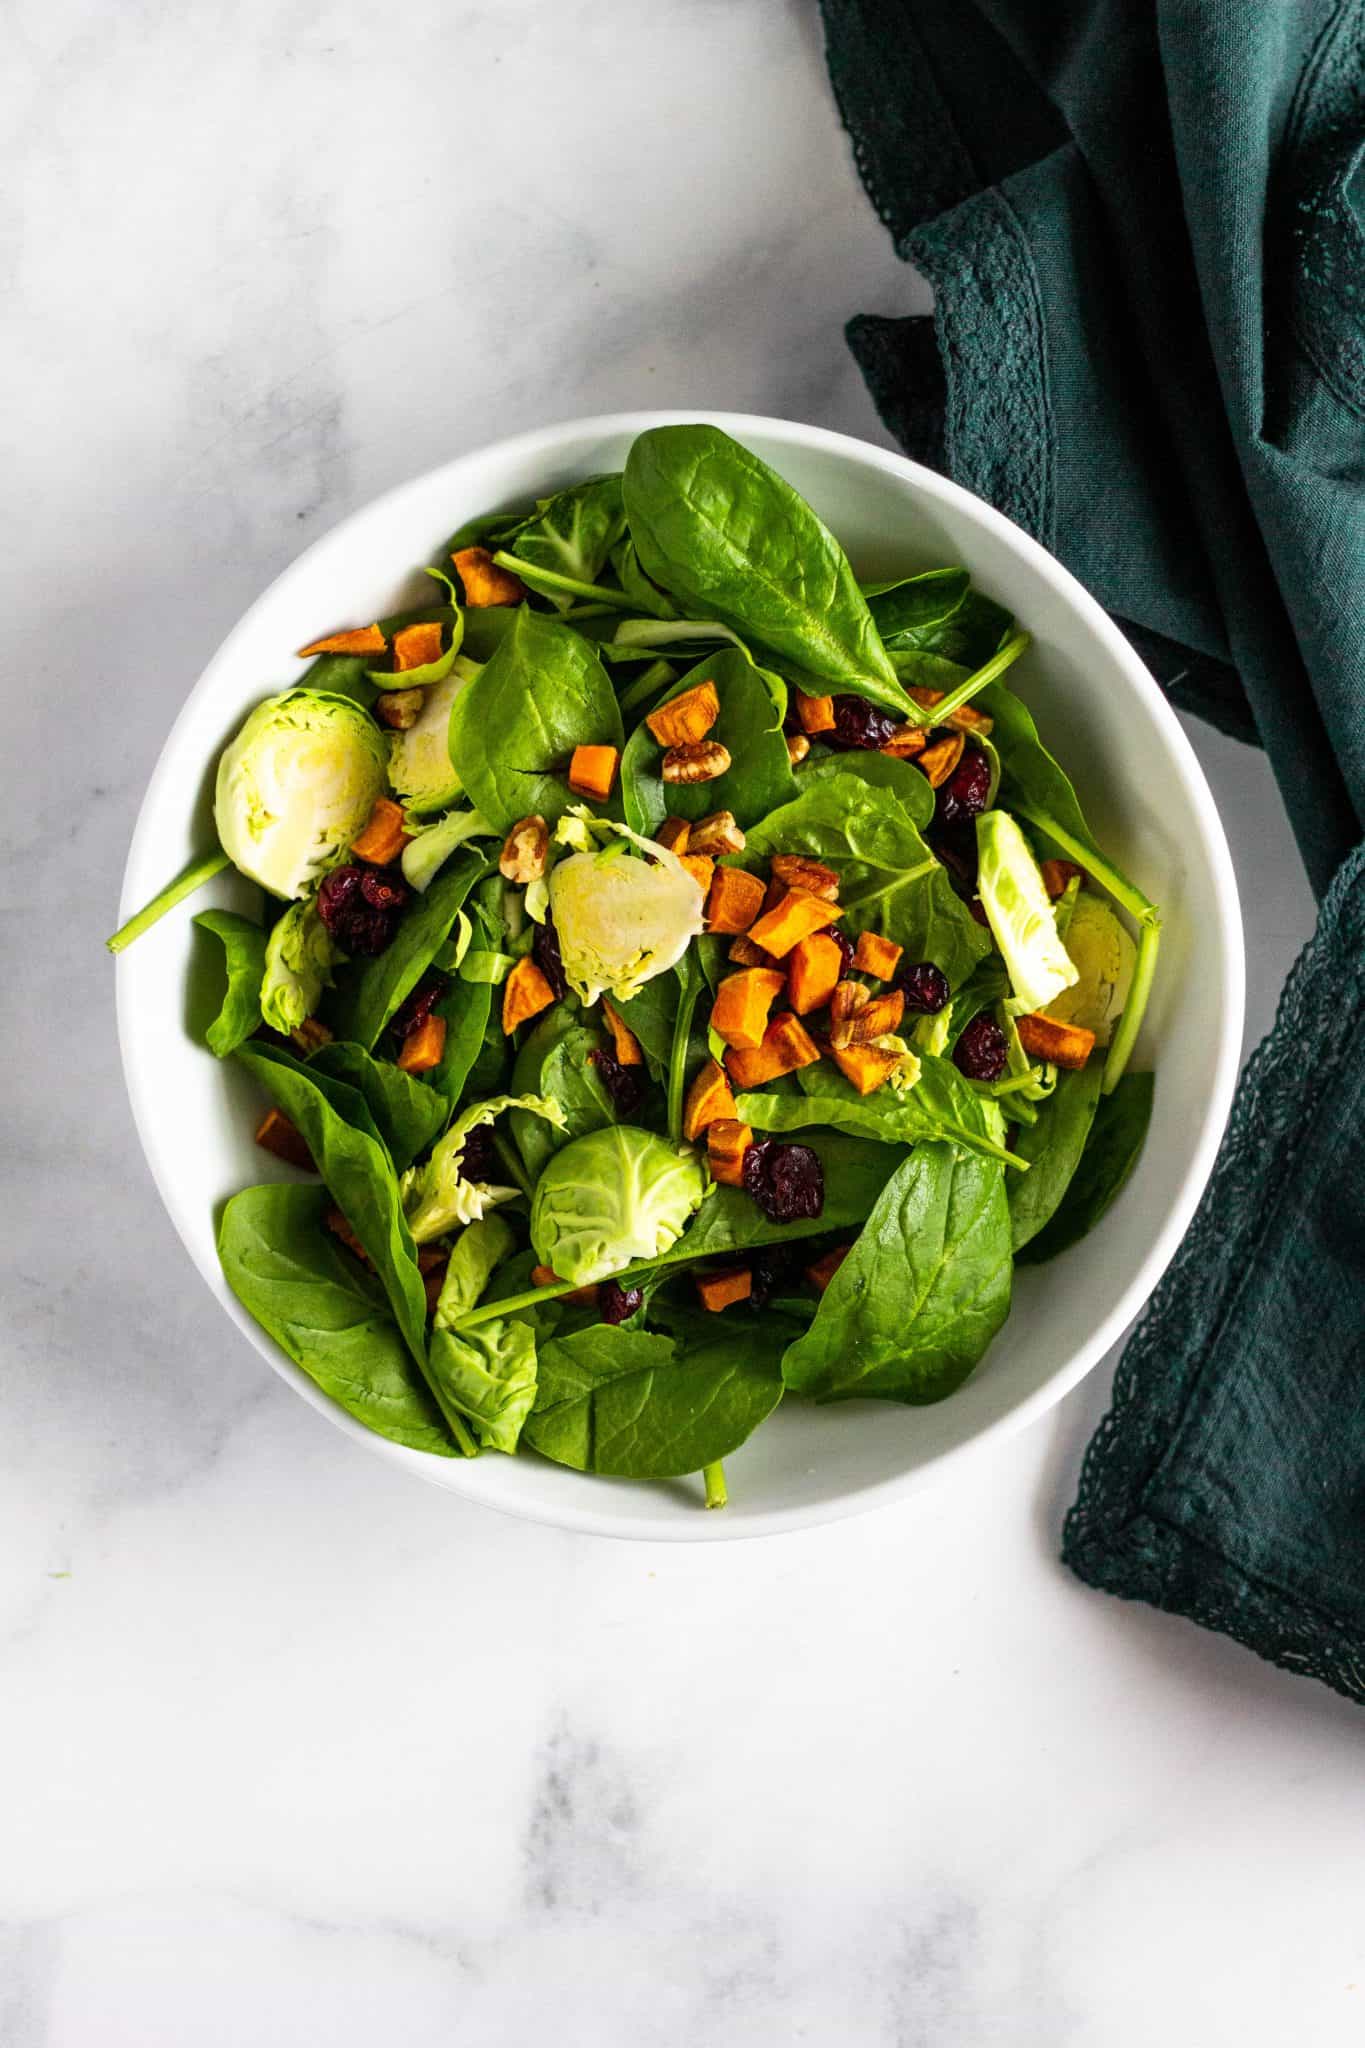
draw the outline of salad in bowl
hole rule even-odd
[[[1083,1238],[1122,1191],[1148,1131],[1154,1080],[1133,1058],[1157,965],[1161,913],[1090,831],[1083,801],[1009,679],[1029,633],[955,561],[861,582],[832,532],[777,470],[716,425],[671,423],[635,435],[623,467],[462,524],[429,567],[430,601],[383,620],[322,620],[302,680],[256,704],[219,756],[212,792],[217,841],[109,941],[120,952],[203,883],[230,867],[259,890],[259,911],[202,910],[196,942],[216,955],[220,988],[204,1043],[248,1079],[262,1175],[225,1201],[216,1233],[223,1277],[244,1309],[331,1401],[388,1442],[447,1458],[538,1456],[586,1473],[650,1481],[702,1473],[708,1505],[725,1504],[724,1462],[783,1402],[823,1404],[835,1432],[842,1402],[940,1403],[980,1369],[1010,1313],[1016,1266],[1045,1262]]]

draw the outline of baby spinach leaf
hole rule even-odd
[[[479,1059],[492,1020],[496,1024],[493,1009],[493,988],[487,983],[468,982],[458,976],[450,981],[432,1011],[446,1023],[446,1036],[440,1063],[425,1076],[426,1083],[443,1101],[445,1115],[458,1104]],[[495,1072],[492,1085],[476,1093],[488,1094],[497,1093]]]
[[[361,1094],[345,1083],[311,1072],[288,1055],[265,1045],[240,1045],[235,1055],[257,1079],[303,1136],[323,1180],[374,1265],[404,1337],[418,1364],[425,1364],[426,1301],[414,1245],[404,1217],[394,1167]]]
[[[467,848],[451,860],[419,899],[407,908],[393,940],[385,951],[365,961],[353,961],[339,975],[329,1007],[329,1017],[337,1036],[371,1050],[391,1017],[431,965],[434,957],[445,940],[472,886],[489,871],[486,858]]]
[[[742,865],[757,869],[778,852],[806,852],[837,870],[840,877],[841,928],[852,935],[868,929],[885,935],[902,946],[907,961],[936,963],[955,987],[991,948],[990,933],[977,925],[898,799],[888,790],[875,787],[852,775],[834,775],[804,787],[796,800],[772,813],[749,832]]]
[[[523,608],[519,605],[480,607],[466,610],[462,651],[467,658],[479,663],[486,663],[512,630]]]
[[[645,571],[689,610],[717,617],[835,689],[856,692],[903,714],[908,704],[843,549],[803,498],[771,467],[716,427],[701,424],[658,427],[640,434],[632,445],[624,476],[624,498],[630,529]]]
[[[471,1422],[480,1447],[513,1454],[537,1393],[537,1347],[535,1331],[524,1319],[499,1317],[467,1331],[438,1324],[431,1335],[428,1370],[446,1411],[452,1409]]]
[[[1059,1207],[1080,1161],[1100,1098],[1103,1062],[1093,1058],[1084,1069],[1060,1073],[1054,1092],[1037,1106],[1034,1120],[1018,1129],[1012,1148],[1031,1163],[1027,1175],[1010,1175],[1007,1188],[1015,1254],[1044,1228]]]
[[[969,590],[956,608],[943,618],[908,625],[893,635],[894,645],[887,648],[901,673],[898,655],[913,648],[961,666],[968,671],[982,666],[997,649],[1013,625],[1013,614],[977,590]]]
[[[940,627],[960,609],[971,585],[969,573],[962,567],[949,567],[863,588],[868,605],[883,642],[889,652],[898,635]]]
[[[524,816],[537,812],[552,825],[576,799],[567,784],[567,769],[574,748],[588,744],[623,745],[622,725],[615,694],[594,650],[575,630],[523,606],[516,612],[516,620],[477,677],[459,692],[452,707],[449,743],[453,765],[473,804],[502,833]]]
[[[677,609],[669,595],[649,578],[641,566],[633,539],[627,533],[612,550],[611,563],[623,591],[631,601],[636,611],[662,619],[677,617]]]
[[[783,1330],[766,1330],[760,1321],[746,1327],[742,1346],[715,1318],[705,1331],[692,1321],[684,1340],[601,1324],[549,1340],[541,1349],[536,1405],[525,1426],[525,1440],[543,1455],[575,1469],[632,1478],[667,1478],[691,1473],[735,1450],[780,1401],[782,1390],[779,1360]]]
[[[673,1041],[680,989],[676,974],[660,974],[645,984],[638,995],[628,1001],[613,1000],[617,1011],[638,1039],[654,1080],[662,1079],[666,1073]]]
[[[512,1134],[531,1181],[538,1179],[551,1155],[572,1139],[617,1121],[612,1102],[589,1055],[605,1044],[601,1030],[583,1025],[566,1007],[557,1004],[533,1028],[516,1056],[510,1092],[516,1095],[551,1096],[564,1111],[566,1122],[562,1130],[527,1112],[514,1109],[509,1117]]]
[[[817,1129],[804,1137],[821,1161],[825,1201],[821,1217],[786,1223],[772,1222],[742,1190],[724,1185],[716,1186],[681,1239],[659,1264],[666,1266],[694,1259],[733,1256],[774,1242],[784,1243],[808,1236],[851,1229],[866,1220],[904,1155],[903,1147]]]
[[[307,1062],[307,1070],[350,1085],[364,1098],[377,1129],[386,1144],[396,1170],[400,1172],[431,1145],[449,1117],[449,1104],[443,1097],[390,1062],[377,1059],[356,1043],[338,1040],[321,1047]]]
[[[795,797],[796,789],[782,728],[786,692],[779,678],[768,679],[739,649],[724,649],[698,663],[659,699],[662,704],[710,679],[715,684],[720,714],[708,738],[725,746],[731,757],[731,767],[715,780],[690,786],[664,783],[661,774],[664,752],[645,723],[640,723],[627,743],[621,765],[622,792],[627,822],[637,831],[653,836],[669,814],[694,820],[729,809],[743,828]]]
[[[226,1203],[218,1233],[218,1250],[226,1281],[248,1312],[330,1398],[368,1428],[391,1441],[446,1457],[456,1450],[439,1409],[412,1360],[375,1279],[326,1231],[323,1220],[330,1198],[320,1187],[272,1184],[245,1189]]]
[[[888,1086],[862,1096],[838,1070],[825,1060],[802,1070],[797,1077],[802,1093],[795,1096],[776,1095],[766,1090],[742,1094],[737,1100],[737,1116],[754,1128],[769,1132],[803,1130],[819,1125],[892,1144],[911,1144],[925,1140],[946,1142],[999,1161],[1010,1157],[988,1130],[979,1099],[949,1061],[924,1056],[918,1081],[900,1091]]]
[[[919,1145],[888,1183],[852,1250],[831,1281],[809,1330],[789,1347],[782,1365],[787,1388],[825,1401],[871,1396],[917,1405],[942,1399],[965,1380],[1008,1315],[1011,1290],[1010,1224],[1001,1165],[943,1145]]]
[[[1141,1152],[1150,1121],[1155,1080],[1151,1073],[1130,1073],[1123,1076],[1111,1094],[1101,1096],[1079,1163],[1050,1221],[1018,1252],[1019,1263],[1040,1263],[1057,1255],[1082,1239],[1095,1227],[1124,1187]]]
[[[266,935],[260,926],[239,914],[224,910],[213,909],[197,914],[192,922],[219,939],[224,949],[227,979],[226,991],[218,1013],[205,1032],[209,1049],[220,1059],[227,1056],[261,1026],[260,994],[264,972]]]
[[[533,567],[588,584],[593,584],[626,530],[620,474],[594,477],[564,490],[541,502],[537,512],[501,539],[501,544]],[[573,598],[549,594],[559,610],[567,609]]]
[[[477,1305],[495,1271],[515,1250],[515,1236],[506,1219],[495,1210],[462,1229],[451,1252],[434,1317],[438,1327],[454,1328],[463,1314]]]
[[[836,752],[828,749],[813,750],[795,772],[795,782],[798,795],[807,788],[835,776],[852,775],[871,786],[888,790],[895,795],[918,829],[927,826],[933,818],[935,805],[934,792],[925,776],[911,762],[875,751]]]

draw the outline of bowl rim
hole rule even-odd
[[[904,1471],[847,1488],[831,1498],[791,1507],[721,1515],[701,1513],[661,1524],[624,1510],[614,1488],[612,1509],[569,1498],[557,1507],[497,1498],[496,1459],[447,1460],[381,1438],[329,1399],[252,1319],[228,1287],[217,1264],[201,1257],[176,1186],[133,1044],[136,1027],[129,955],[116,959],[116,1017],[122,1068],[138,1137],[161,1200],[194,1265],[217,1300],[264,1358],[314,1407],[365,1448],[448,1492],[510,1516],[582,1533],[653,1542],[735,1541],[805,1529],[884,1507],[942,1479],[962,1461],[1028,1427],[1072,1391],[1122,1335],[1156,1287],[1179,1246],[1210,1177],[1227,1120],[1239,1071],[1245,1002],[1245,947],[1235,872],[1218,810],[1193,748],[1158,684],[1101,605],[1041,543],[975,493],[899,453],[842,432],[784,418],[696,406],[578,416],[480,445],[409,477],[345,514],[290,561],[260,593],[216,648],[188,693],[161,746],[139,805],[120,888],[120,921],[139,908],[133,880],[157,835],[158,790],[182,729],[233,662],[236,648],[279,589],[344,529],[442,476],[496,455],[513,460],[540,453],[549,462],[577,441],[638,434],[653,426],[706,422],[741,439],[754,432],[779,445],[830,452],[900,479],[920,496],[952,505],[1002,541],[1092,632],[1155,720],[1195,818],[1213,889],[1222,999],[1213,1082],[1206,1099],[1201,1130],[1176,1196],[1146,1255],[1103,1320],[1041,1387],[968,1437]]]

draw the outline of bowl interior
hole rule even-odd
[[[731,1505],[723,1515],[698,1512],[698,1484],[639,1485],[583,1477],[528,1455],[444,1461],[382,1442],[338,1411],[246,1316],[223,1283],[214,1247],[216,1212],[238,1187],[287,1173],[251,1142],[253,1092],[244,1073],[205,1054],[194,1029],[192,911],[213,902],[249,909],[254,892],[237,878],[221,879],[118,960],[119,1033],[138,1128],[162,1196],[196,1264],[234,1322],[306,1398],[373,1450],[440,1484],[514,1513],[605,1533],[710,1540],[798,1526],[888,1499],[998,1430],[1019,1424],[1058,1398],[1104,1353],[1156,1283],[1191,1215],[1212,1164],[1235,1081],[1243,1002],[1241,931],[1230,859],[1211,798],[1190,748],[1154,682],[1096,604],[1043,550],[992,510],[932,473],[852,439],[782,421],[709,415],[778,468],[817,508],[865,575],[960,562],[1031,631],[1035,643],[1010,676],[1078,787],[1096,837],[1162,908],[1166,919],[1159,975],[1135,1064],[1159,1066],[1152,1132],[1134,1178],[1096,1233],[1049,1266],[1018,1270],[1012,1316],[974,1376],[948,1402],[924,1410],[861,1402],[823,1410],[789,1403],[728,1463]],[[673,414],[570,423],[454,461],[371,504],[319,541],[264,594],[216,654],[177,719],[147,791],[124,879],[125,916],[211,839],[207,800],[216,753],[252,704],[302,671],[288,651],[331,625],[389,612],[413,590],[413,572],[462,518],[621,464],[634,433]]]

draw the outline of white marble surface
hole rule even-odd
[[[916,302],[856,184],[825,87],[813,8],[756,0],[493,6],[258,0],[229,9],[16,0],[4,65],[5,467],[7,1070],[0,1554],[0,2041],[4,2048],[169,2048],[730,2044],[1079,2045],[1354,2043],[1365,2025],[1365,1719],[1340,1701],[1186,1625],[1088,1593],[1056,1564],[1058,1525],[1108,1374],[952,1486],[882,1516],[775,1542],[687,1551],[614,1546],[519,1525],[403,1481],[320,1423],[232,1333],[187,1265],[142,1166],[120,1085],[103,937],[140,789],[184,688],[250,597],[314,534],[378,490],[449,453],[543,419],[655,401],[784,412],[881,438],[839,334],[848,312]],[[1248,906],[1254,1039],[1311,912],[1262,763],[1196,731],[1230,829]]]

